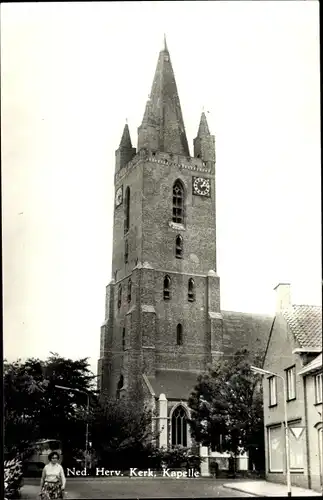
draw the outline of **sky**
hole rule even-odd
[[[133,145],[137,147],[137,128],[141,122],[165,34],[176,79],[191,155],[202,109],[206,110],[209,126],[216,139],[217,270],[221,281],[221,308],[232,311],[274,313],[275,295],[273,289],[278,282],[291,281],[293,304],[321,304],[321,211],[319,27],[319,3],[315,1],[244,2],[164,2],[7,3],[1,5],[1,86],[4,351],[8,360],[32,356],[45,359],[51,351],[70,358],[88,357],[95,373],[99,355],[100,327],[104,320],[105,288],[111,278],[114,160],[125,122],[129,124]]]

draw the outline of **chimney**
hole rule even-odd
[[[285,309],[289,308],[291,305],[291,287],[290,283],[279,283],[274,289],[276,292],[276,312],[278,313]]]

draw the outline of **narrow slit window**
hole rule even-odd
[[[125,195],[125,210],[124,227],[124,231],[125,235],[129,230],[130,220],[130,189],[131,188],[127,187]]]
[[[195,284],[193,279],[191,277],[188,282],[188,301],[193,302],[195,299]]]
[[[119,285],[118,290],[118,299],[117,306],[118,304],[118,309],[120,309],[122,300],[122,289],[121,285]]]
[[[183,258],[183,239],[179,234],[176,238],[176,245],[175,254],[176,258],[181,259]]]
[[[125,350],[125,328],[123,328],[122,333],[122,350]]]
[[[127,298],[129,304],[131,301],[132,287],[132,283],[130,278],[128,281],[128,289]]]
[[[164,300],[170,300],[170,291],[171,281],[169,276],[167,274],[164,279],[164,283],[163,294]]]
[[[173,222],[183,224],[184,222],[184,189],[182,183],[178,180],[174,183],[173,190],[173,207],[172,218]]]
[[[128,241],[126,238],[125,243],[125,250],[124,257],[125,263],[128,263],[129,252],[129,248]]]
[[[178,346],[183,345],[183,328],[181,324],[179,324],[177,325],[176,334],[176,342]]]

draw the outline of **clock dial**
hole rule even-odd
[[[206,178],[198,177],[193,177],[193,194],[199,195],[202,196],[210,196],[210,179]]]
[[[122,186],[117,189],[115,199],[115,204],[117,208],[122,202],[123,198],[123,191]]]

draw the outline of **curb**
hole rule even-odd
[[[240,492],[249,494],[255,497],[266,497],[266,495],[262,494],[263,495],[259,495],[238,487],[239,486],[235,487],[229,486],[225,484],[222,485],[222,486],[227,489],[235,490]]]

